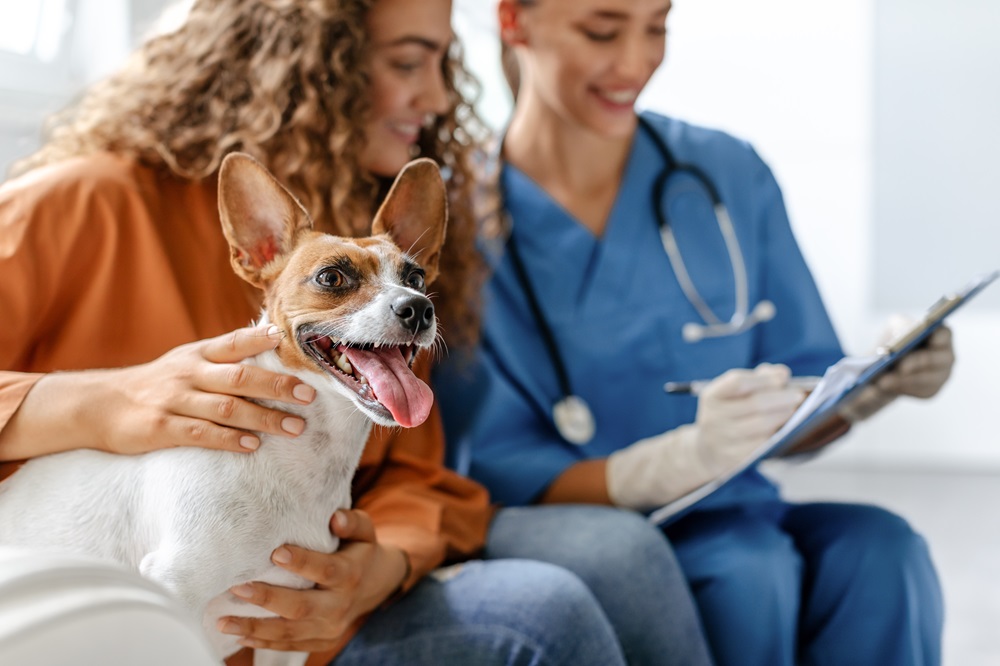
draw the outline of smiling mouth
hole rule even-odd
[[[405,426],[411,420],[408,405],[419,401],[420,387],[413,388],[418,381],[411,370],[418,348],[412,344],[400,345],[369,343],[347,343],[324,335],[306,332],[299,335],[300,346],[325,373],[334,377],[355,394],[363,405],[383,418],[391,419]]]
[[[335,341],[328,336],[314,336],[305,338],[300,341],[302,347],[317,363],[323,370],[339,379],[364,399],[374,401],[378,400],[368,379],[358,368],[352,365],[349,355],[351,350],[357,350],[378,355],[397,354],[401,355],[404,363],[411,368],[416,355],[417,349],[415,345],[381,345],[373,343],[361,344],[350,344],[339,341]]]

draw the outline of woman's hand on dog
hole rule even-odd
[[[295,436],[302,432],[305,424],[301,418],[251,402],[248,398],[276,400],[296,404],[308,404],[315,396],[315,390],[297,378],[241,363],[245,359],[274,348],[282,338],[276,326],[239,329],[224,335],[179,346],[150,363],[111,371],[112,379],[103,411],[101,442],[111,452],[131,454],[178,446],[191,446],[247,452],[259,447],[259,439],[253,431]]]
[[[217,337],[182,345],[149,363],[119,369],[50,373],[35,382],[14,416],[0,434],[0,460],[17,460],[77,448],[97,448],[114,453],[136,454],[164,448],[192,446],[248,452],[260,446],[256,431],[292,436],[302,433],[305,423],[300,417],[252,403],[248,398],[269,399],[299,405],[311,403],[316,391],[295,377],[240,363],[245,359],[276,347],[282,336],[274,326],[243,328]]]
[[[278,617],[264,618],[224,617],[219,620],[218,629],[224,633],[242,636],[240,643],[248,647],[290,651],[316,652],[334,649],[340,644],[345,633],[353,624],[386,601],[403,584],[409,569],[405,554],[397,548],[380,544],[376,541],[374,526],[366,513],[358,510],[339,510],[331,520],[331,531],[341,539],[340,549],[333,553],[322,553],[288,545],[278,548],[272,556],[274,564],[316,583],[312,589],[293,589],[257,582],[241,585],[231,590],[236,596],[274,612]]]

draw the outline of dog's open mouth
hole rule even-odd
[[[369,409],[405,427],[412,427],[423,422],[429,413],[433,398],[429,387],[412,373],[411,368],[418,349],[413,345],[349,344],[332,339],[328,336],[305,333],[300,338],[301,347],[329,374],[335,377],[356,394]]]

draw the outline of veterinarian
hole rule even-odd
[[[312,401],[314,390],[295,379],[237,363],[278,344],[273,334],[244,326],[259,314],[260,298],[233,273],[218,218],[215,176],[224,155],[237,149],[257,157],[310,210],[318,229],[347,236],[367,235],[375,209],[390,180],[412,156],[428,156],[445,165],[450,191],[450,222],[440,264],[445,277],[433,286],[446,343],[458,349],[476,337],[480,274],[470,205],[473,182],[470,156],[481,131],[458,89],[468,81],[452,41],[449,0],[260,0],[198,0],[180,29],[148,41],[119,73],[92,88],[58,120],[45,146],[15,168],[19,176],[0,187],[0,457],[5,475],[16,474],[17,461],[82,446],[131,455],[175,446],[204,446],[252,456],[260,432],[299,434],[306,425],[299,418],[253,404],[250,398],[270,398],[296,405]],[[620,640],[591,591],[577,576],[558,566],[532,560],[476,561],[427,576],[443,563],[460,562],[481,551],[492,510],[483,487],[444,468],[441,421],[436,409],[421,428],[376,432],[365,451],[355,482],[355,510],[339,511],[329,522],[342,547],[331,555],[287,545],[273,552],[273,562],[317,583],[303,592],[253,582],[233,592],[280,615],[272,619],[231,618],[219,628],[242,637],[247,646],[312,652],[310,664],[553,664],[606,666],[625,663]],[[673,612],[679,654],[705,654],[690,601]],[[230,661],[248,664],[249,649]],[[417,371],[427,378],[427,358]]]
[[[635,100],[664,58],[669,0],[500,0],[497,13],[516,105],[502,141],[498,170],[499,230],[483,239],[495,269],[486,287],[482,344],[473,358],[453,359],[435,377],[455,465],[488,486],[494,500],[512,508],[500,513],[489,535],[487,554],[557,561],[587,580],[621,567],[611,553],[648,539],[649,524],[613,527],[621,515],[594,507],[593,520],[576,505],[612,505],[645,513],[728,471],[779,428],[804,397],[789,381],[789,375],[818,375],[844,355],[813,280],[793,237],[779,188],[769,169],[746,142],[683,121],[634,110]],[[715,661],[724,666],[777,666],[799,664],[900,665],[939,664],[943,598],[927,546],[903,519],[879,508],[855,504],[788,504],[769,480],[753,468],[665,529],[693,591]],[[932,397],[947,380],[955,358],[947,329],[855,403],[835,427],[838,433],[902,396]],[[591,585],[615,626],[657,623],[656,611],[629,597],[627,588]],[[718,377],[697,397],[664,394],[664,381]]]

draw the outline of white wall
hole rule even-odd
[[[958,287],[981,270],[1000,267],[1000,217],[992,213],[1000,203],[990,192],[999,175],[993,156],[1000,140],[999,114],[1000,5],[993,0],[963,0],[945,5],[924,0],[847,0],[836,3],[805,3],[795,0],[675,0],[669,23],[667,60],[639,101],[642,106],[724,129],[751,141],[772,167],[783,189],[794,228],[848,352],[862,354],[872,348],[884,321],[892,311],[916,316],[943,292]],[[857,429],[816,464],[1000,468],[1000,437],[994,436],[990,411],[996,401],[993,376],[1000,372],[1000,287],[993,287],[975,304],[952,318],[959,361],[948,387],[931,402],[901,402]],[[482,115],[502,125],[508,105],[498,67],[492,1],[457,0],[456,28],[469,46],[470,62],[486,86]],[[955,218],[938,214],[956,200],[962,200],[967,226],[957,234]],[[921,253],[947,238],[950,262],[934,262]],[[922,241],[921,250],[911,255],[909,245],[916,234]],[[919,159],[898,146],[920,145]],[[946,187],[934,186],[941,174],[949,176]]]

